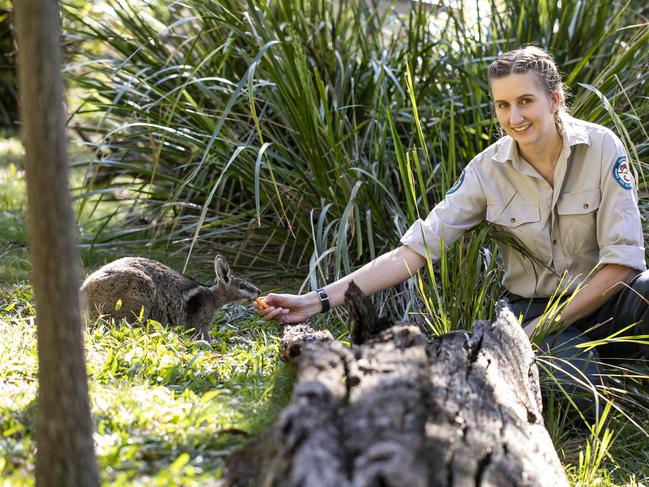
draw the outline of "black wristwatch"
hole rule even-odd
[[[324,313],[330,310],[330,303],[328,294],[321,288],[315,290],[318,295],[322,306],[322,308],[321,312]]]

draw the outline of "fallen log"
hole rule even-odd
[[[472,332],[453,332],[428,341],[416,326],[390,323],[377,318],[367,299],[352,283],[347,294],[353,345],[351,349],[334,340],[328,332],[315,331],[304,324],[286,328],[282,344],[282,357],[297,364],[298,376],[291,402],[276,424],[229,457],[221,485],[346,487],[351,486],[536,486],[569,485],[542,419],[538,373],[532,350],[524,333],[507,307],[497,305],[497,319],[493,322],[476,322]]]

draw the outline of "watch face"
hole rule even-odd
[[[322,312],[328,311],[330,309],[329,298],[326,292],[322,289],[317,289],[316,291],[319,296],[322,306]]]

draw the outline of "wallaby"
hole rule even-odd
[[[198,337],[209,340],[209,325],[213,319],[216,311],[221,305],[239,300],[256,298],[260,293],[259,289],[243,279],[231,275],[229,266],[223,256],[217,255],[214,261],[216,280],[212,286],[203,285],[155,260],[139,257],[125,257],[105,265],[87,277],[80,289],[81,309],[87,317],[93,320],[102,315],[109,315],[116,319],[125,319],[130,322],[138,320],[142,312],[142,320],[151,319],[174,326],[182,326],[195,329]]]

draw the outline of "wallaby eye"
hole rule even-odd
[[[243,284],[243,283],[239,285],[239,289],[243,290],[246,287],[245,284]]]

